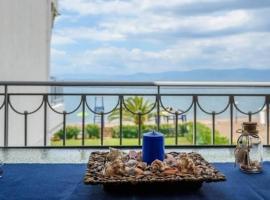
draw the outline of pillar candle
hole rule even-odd
[[[161,133],[154,131],[146,133],[143,136],[143,147],[142,151],[143,157],[143,161],[147,163],[148,164],[150,164],[156,159],[163,161],[164,159],[164,135]]]

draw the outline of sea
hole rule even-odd
[[[200,108],[209,113],[215,112],[218,113],[224,110],[227,106],[229,102],[229,98],[228,95],[234,95],[235,104],[240,111],[236,109],[233,110],[234,117],[247,117],[247,115],[242,114],[241,111],[246,113],[251,112],[256,112],[263,108],[265,104],[265,96],[253,96],[256,95],[266,94],[270,95],[270,88],[260,88],[256,87],[246,88],[225,87],[221,88],[187,87],[181,87],[163,86],[160,90],[162,104],[165,108],[181,111],[179,112],[186,111],[192,103],[192,95],[198,95],[198,102],[201,106],[197,108],[197,120],[211,120],[213,115],[204,113]],[[63,88],[63,93],[73,95],[65,95],[63,98],[64,109],[68,112],[74,112],[71,114],[67,115],[67,122],[72,124],[81,123],[82,119],[82,106],[79,106],[81,98],[80,94],[87,94],[87,105],[93,110],[98,109],[98,107],[104,107],[104,112],[110,112],[117,106],[119,94],[123,95],[125,100],[134,96],[141,96],[150,103],[155,103],[155,94],[157,94],[157,87],[83,87],[79,87],[67,87]],[[93,113],[86,106],[86,123],[93,123],[99,119],[99,117]],[[216,115],[217,118],[224,119],[229,119],[230,110],[229,107],[223,113]],[[184,113],[187,120],[193,120],[194,114],[193,106],[188,112]],[[105,123],[108,123],[108,115],[105,115]],[[166,114],[161,106],[161,111],[165,116]],[[259,114],[253,115],[258,117]],[[156,112],[155,108],[152,112]],[[217,95],[215,96],[209,96],[211,95]]]

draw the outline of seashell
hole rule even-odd
[[[202,169],[197,167],[195,167],[193,173],[196,175],[200,175],[202,173]]]
[[[137,159],[137,152],[133,150],[132,150],[130,151],[129,152],[129,158],[132,159]]]
[[[174,156],[168,153],[166,155],[165,153],[165,158],[168,159],[175,159]]]
[[[138,168],[143,169],[141,170],[145,170],[147,166],[147,163],[143,162],[138,162],[137,167]]]
[[[128,176],[133,176],[142,175],[143,174],[143,170],[140,169],[135,167],[125,167],[125,174],[130,175]]]
[[[180,157],[180,160],[177,161],[177,167],[180,172],[185,173],[194,173],[195,169],[196,168],[194,163],[192,159],[187,156],[189,155],[185,154]]]
[[[177,165],[177,160],[170,154],[166,154],[166,159],[163,161],[167,164],[166,165],[173,167],[176,167]]]
[[[177,173],[179,171],[175,168],[170,168],[166,169],[163,173],[163,174],[168,175],[173,175]]]
[[[155,160],[151,163],[151,171],[154,172],[160,171],[164,171],[166,166],[165,165],[163,162],[157,159]]]
[[[110,148],[110,151],[106,158],[107,161],[113,161],[119,158],[122,158],[122,152],[119,150],[114,148]]]
[[[147,170],[148,171],[144,171],[143,174],[146,175],[152,175],[152,172]]]
[[[97,171],[101,171],[102,170],[102,166],[98,166],[97,169]]]
[[[136,160],[130,159],[127,163],[126,161],[126,166],[131,167],[135,167],[137,165],[138,161]]]
[[[134,173],[134,171],[132,167],[125,167],[125,174],[129,176],[133,175]]]
[[[121,159],[117,159],[115,160],[110,164],[115,168],[123,168],[124,166],[124,164]]]
[[[247,164],[248,164],[247,158],[248,154],[248,150],[244,148],[236,148],[235,151],[235,157],[236,163]]]
[[[178,155],[181,157],[187,157],[189,155],[185,152],[182,153]]]
[[[144,175],[142,174],[138,175],[136,175],[136,179],[140,179],[144,177]]]
[[[107,162],[105,165],[104,172],[103,170],[103,175],[107,176],[120,175],[124,174],[124,164],[121,159],[117,159],[112,162]]]
[[[103,175],[107,177],[110,177],[114,175],[115,174],[114,171],[113,167],[109,164],[111,163],[106,163],[105,167],[103,171]]]
[[[128,162],[129,158],[129,155],[125,153],[123,153],[121,157],[123,158],[121,160],[124,162]]]
[[[143,170],[139,168],[135,168],[135,170],[136,176],[141,175],[143,174]]]
[[[142,151],[138,151],[140,152],[137,152],[137,161],[142,161]]]
[[[108,161],[106,158],[109,153],[97,152],[99,153],[93,153],[88,163],[88,170],[86,173],[86,178],[83,180],[86,182],[98,183],[103,182],[116,182],[114,183],[126,181],[134,183],[142,181],[143,182],[174,180],[189,180],[189,181],[206,179],[207,180],[213,178],[213,180],[224,180],[225,176],[215,169],[198,154],[194,153],[189,153],[185,154],[172,152],[170,155],[166,156],[164,162],[157,160],[152,163],[152,165],[148,165],[145,163],[136,159],[129,159],[129,153],[123,153],[112,161]],[[172,161],[174,156],[177,166],[175,167],[170,166],[168,161]],[[251,161],[250,164],[253,167],[260,167],[260,163]],[[132,160],[130,162],[132,167],[127,166],[128,160]],[[246,165],[243,165],[242,168],[246,167]]]

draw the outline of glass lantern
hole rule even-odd
[[[244,122],[242,125],[242,129],[237,130],[237,132],[241,134],[240,135],[237,141],[237,145],[235,151],[235,162],[243,172],[250,173],[258,173],[262,172],[263,156],[262,158],[263,152],[263,148],[261,140],[258,133],[259,133],[257,129],[257,123],[255,122]]]

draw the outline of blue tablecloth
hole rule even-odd
[[[270,199],[270,163],[266,162],[264,165],[264,172],[260,174],[256,174],[250,175],[242,173],[230,163],[222,164],[218,163],[214,165],[227,176],[227,182],[211,183],[204,183],[201,189],[195,192],[189,193],[166,195],[165,196],[152,194],[148,195],[138,194],[113,195],[104,192],[101,186],[94,186],[84,185],[83,178],[85,172],[86,166],[85,164],[8,164],[4,166],[4,177],[0,181],[0,200],[6,200],[18,199],[19,200],[44,199],[48,200],[53,199],[91,199],[95,200],[106,199],[166,199],[183,199],[187,200],[192,199],[211,199],[215,200],[224,199],[236,200],[241,199],[253,199]]]

